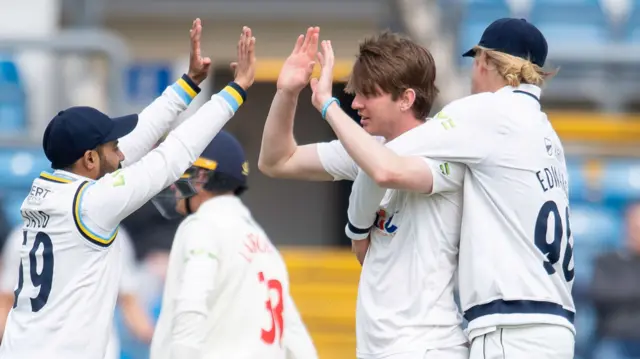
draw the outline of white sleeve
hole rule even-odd
[[[452,162],[456,162],[471,166],[480,163],[498,146],[503,143],[502,138],[508,134],[506,121],[490,107],[493,94],[485,93],[467,97],[453,102],[447,106],[433,118],[428,120],[421,126],[388,143],[388,147],[392,149],[399,154],[408,154]]]
[[[221,256],[218,243],[223,242],[227,235],[224,229],[212,229],[210,223],[196,217],[186,221],[178,231],[176,239],[179,243],[184,243],[182,257],[184,264],[179,281],[180,285],[176,292],[176,297],[167,300],[174,300],[175,306],[174,317],[172,318],[171,353],[171,359],[182,359],[187,352],[194,358],[200,358],[202,354],[201,349],[206,340],[207,333],[205,329],[209,310],[208,304],[214,291],[214,286],[218,270],[219,260]],[[214,241],[208,233],[217,233]]]
[[[160,139],[163,136],[172,128],[173,123],[177,120],[179,115],[186,109],[196,95],[200,92],[200,88],[196,85],[184,74],[179,80],[165,90],[160,97],[155,100],[140,113],[138,123],[132,132],[119,140],[119,147],[125,157],[123,164],[123,168],[138,161],[152,149]]]
[[[74,219],[84,237],[92,243],[100,247],[109,247],[117,232],[117,227],[121,221],[148,201],[159,192],[173,183],[187,170],[231,117],[242,103],[243,98],[234,87],[228,86],[219,93],[215,95],[192,116],[171,132],[163,143],[134,164],[105,176],[94,182],[86,182],[79,186],[74,201]]]
[[[122,255],[122,271],[119,290],[120,294],[136,294],[136,270],[135,251],[129,235],[124,228],[120,227],[117,237],[117,241],[120,242]]]
[[[373,226],[380,203],[386,193],[387,189],[379,187],[364,171],[360,171],[354,182],[349,200],[348,215],[348,222],[345,229],[345,233],[351,240],[361,240],[366,238],[369,234],[370,228]],[[430,168],[434,178],[432,191],[429,195],[446,192],[454,192],[462,189],[463,180],[466,169],[465,165],[458,163],[448,162],[424,158],[424,160]],[[404,155],[411,155],[411,153],[398,153]]]
[[[378,186],[372,178],[367,175],[364,171],[360,171],[353,184],[349,200],[348,215],[348,222],[345,229],[345,233],[351,240],[361,240],[366,238],[369,234],[369,232],[374,223],[380,204],[386,193],[387,189]]]
[[[0,271],[0,293],[7,293],[11,292],[15,289],[18,279],[18,272],[21,259],[20,254],[20,250],[23,240],[23,232],[21,227],[13,230],[5,240],[2,250],[2,257]]]
[[[433,176],[433,187],[430,195],[447,192],[455,192],[462,189],[466,168],[466,166],[460,163],[449,162],[431,159],[429,158],[424,158],[424,160],[430,168]]]
[[[357,165],[349,155],[339,140],[334,140],[330,142],[317,143],[317,152],[321,162],[326,172],[333,176],[335,181],[344,180],[355,180],[359,169]]]
[[[286,359],[317,359],[318,355],[312,340],[292,299],[288,291],[287,291],[283,298],[284,302],[284,306],[285,320],[283,340],[287,352]]]

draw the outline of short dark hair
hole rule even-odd
[[[353,94],[357,93],[366,96],[375,96],[380,95],[380,91],[390,94],[393,100],[397,100],[400,95],[408,89],[414,89],[416,96],[412,109],[416,117],[424,119],[428,116],[439,91],[436,86],[436,68],[434,59],[429,50],[413,41],[407,37],[393,32],[386,31],[365,39],[360,45],[359,51],[348,82],[344,91]]]

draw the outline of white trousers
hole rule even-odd
[[[574,359],[575,335],[567,328],[555,325],[531,325],[529,326],[521,326],[499,327],[494,331],[474,338],[470,349],[470,359]]]
[[[442,349],[436,349],[424,351],[407,353],[398,354],[387,356],[386,355],[385,359],[469,359],[469,349],[467,345],[461,345],[453,347]]]

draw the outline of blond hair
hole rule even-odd
[[[516,87],[522,84],[528,84],[541,86],[558,72],[558,70],[548,71],[526,59],[514,56],[495,50],[489,49],[479,46],[474,46],[476,56],[485,56],[488,62],[495,66],[497,71],[506,81],[509,86]]]

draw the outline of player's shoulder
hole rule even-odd
[[[488,92],[484,92],[467,96],[453,101],[448,104],[442,109],[441,113],[453,116],[467,114],[479,115],[483,113],[478,111],[485,111],[493,107],[496,99],[494,93]]]
[[[235,228],[234,227],[234,221],[227,214],[223,213],[216,215],[200,211],[198,211],[186,217],[180,224],[177,229],[176,234],[179,238],[180,234],[188,236],[201,235],[205,233],[218,233]]]

